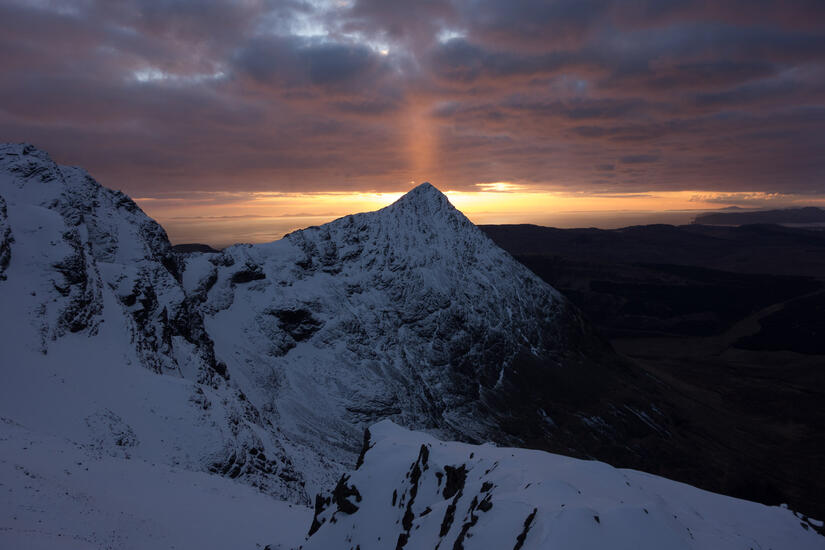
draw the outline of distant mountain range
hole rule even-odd
[[[189,243],[185,244],[172,245],[172,249],[176,252],[184,254],[193,253],[216,253],[220,251],[206,244],[194,243]]]
[[[733,226],[751,224],[825,224],[825,209],[814,207],[767,210],[761,211],[710,212],[701,214],[696,217],[693,223],[709,225],[729,225]]]

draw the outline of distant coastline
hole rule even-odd
[[[805,227],[825,226],[825,209],[814,207],[797,208],[755,211],[738,211],[710,212],[697,215],[693,222],[694,224],[709,225],[723,225],[734,226],[750,224],[775,224]]]

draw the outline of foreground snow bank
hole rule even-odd
[[[104,548],[131,549],[220,549],[293,548],[302,542],[311,518],[311,511],[307,508],[278,501],[247,486],[218,476],[184,470],[135,458],[114,457],[60,438],[37,434],[6,418],[0,418],[0,549],[64,549],[79,550]]]
[[[602,549],[804,549],[825,548],[825,538],[815,533],[812,524],[787,509],[763,505],[707,492],[684,484],[636,471],[617,469],[600,462],[584,461],[537,451],[441,442],[427,435],[405,430],[385,420],[371,428],[365,441],[365,453],[356,470],[341,480],[333,491],[318,496],[312,534],[303,549],[358,548],[362,550],[391,548],[418,549]]]

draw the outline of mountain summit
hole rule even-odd
[[[444,193],[428,182],[424,182],[409,191],[393,204],[397,207],[402,207],[406,205],[430,213],[434,213],[443,210],[455,210]]]

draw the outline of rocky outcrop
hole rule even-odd
[[[696,549],[717,548],[822,548],[822,537],[811,528],[820,522],[803,520],[786,507],[769,507],[704,491],[663,478],[631,470],[621,470],[596,461],[584,461],[538,451],[442,442],[424,434],[409,432],[387,421],[372,426],[362,466],[344,477],[335,489],[318,494],[312,526],[303,549],[356,548],[363,550],[475,549],[616,548],[653,549],[670,548]]]
[[[4,198],[0,195],[0,281],[6,280],[5,272],[8,267],[11,260],[11,246],[14,240],[8,220],[7,204]]]

